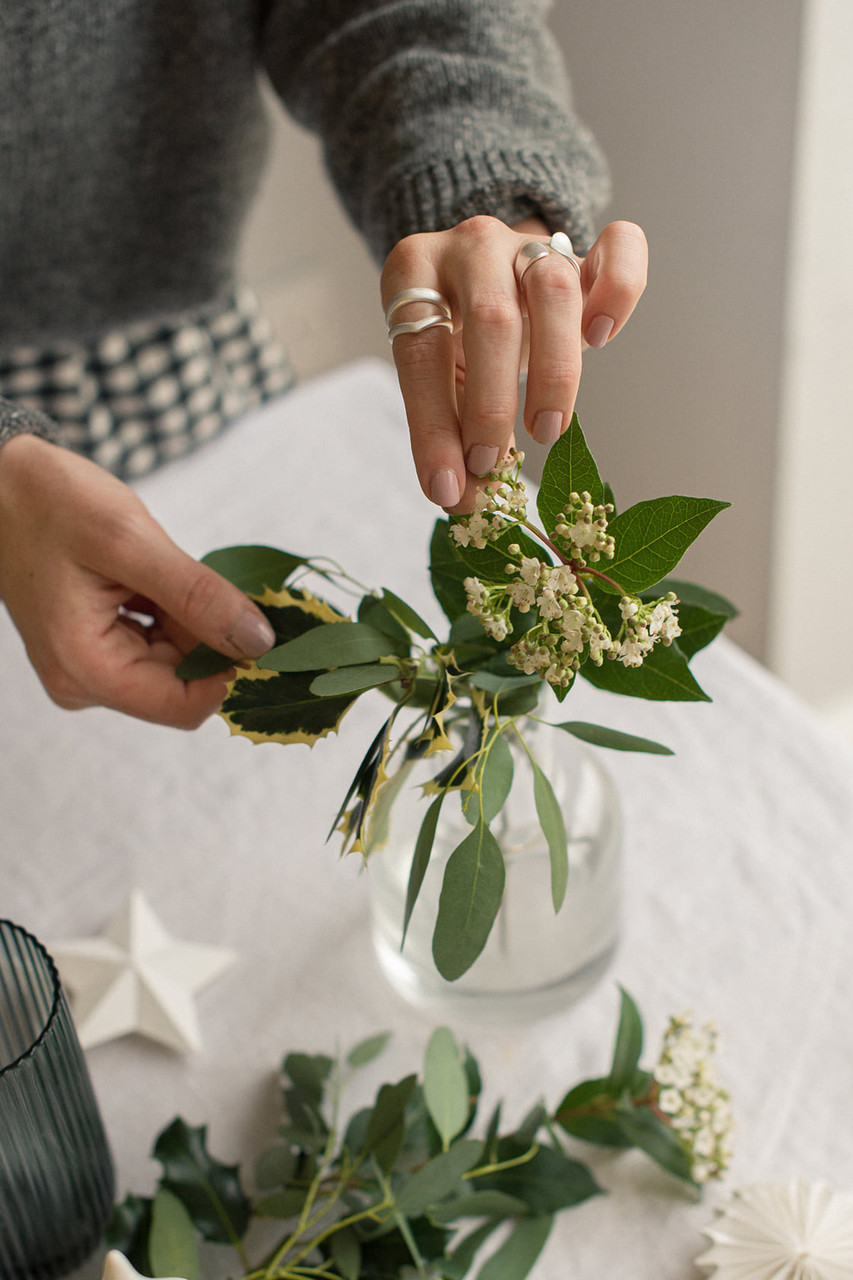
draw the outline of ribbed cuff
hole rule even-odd
[[[609,196],[609,183],[605,171],[589,168],[588,156],[583,157],[587,164],[575,165],[547,152],[527,150],[496,150],[477,154],[469,154],[416,171],[396,175],[377,205],[377,224],[371,238],[378,256],[383,259],[398,240],[417,231],[446,229],[475,214],[489,214],[511,225],[532,215],[541,218],[551,231],[566,230],[577,253],[586,254],[595,237],[593,218]]]
[[[60,443],[57,427],[49,417],[37,411],[18,407],[12,402],[0,399],[0,447],[10,439],[19,434],[33,434],[52,443]]]

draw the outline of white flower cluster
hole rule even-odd
[[[674,607],[678,602],[676,595],[671,592],[662,598],[645,605],[637,597],[623,596],[620,600],[620,610],[624,625],[624,634],[614,656],[626,666],[641,666],[644,658],[658,641],[668,646],[682,633]]]
[[[527,497],[524,485],[520,478],[520,469],[524,459],[524,453],[520,451],[511,451],[504,467],[491,473],[489,477],[489,487],[477,490],[474,512],[470,516],[457,519],[451,526],[450,532],[457,545],[482,549],[490,541],[495,541],[504,530],[516,522],[525,520]]]
[[[713,1024],[709,1023],[702,1027],[694,1027],[692,1015],[688,1013],[671,1019],[665,1035],[659,1063],[653,1073],[660,1088],[656,1105],[676,1134],[691,1163],[691,1175],[697,1183],[722,1176],[731,1158],[732,1115],[728,1093],[720,1086],[713,1055],[718,1045],[718,1034]]]
[[[611,560],[615,552],[615,542],[613,537],[607,533],[608,517],[615,509],[611,503],[594,505],[588,491],[580,493],[572,492],[567,505],[561,513],[553,533],[554,540],[580,564],[598,562],[602,556]]]

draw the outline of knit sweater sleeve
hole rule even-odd
[[[21,407],[12,402],[0,397],[0,448],[8,440],[19,434],[27,433],[36,435],[53,443],[59,443],[59,434],[55,425],[51,419],[42,413]]]
[[[592,137],[573,112],[564,65],[545,21],[549,0],[270,0],[262,33],[262,57],[269,76],[293,117],[322,138],[327,166],[345,207],[380,262],[399,239],[413,232],[443,229],[477,213],[488,213],[510,223],[537,215],[553,230],[566,229],[579,252],[586,252],[594,235],[594,219],[609,194],[606,166]]]

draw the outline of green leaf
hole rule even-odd
[[[323,1097],[326,1083],[330,1078],[334,1065],[334,1060],[327,1055],[321,1054],[289,1053],[283,1060],[283,1071],[297,1090],[309,1097],[314,1104],[319,1106]]]
[[[384,1084],[380,1089],[368,1123],[365,1143],[368,1150],[385,1173],[390,1173],[402,1147],[405,1130],[405,1109],[415,1090],[417,1079],[416,1075],[411,1075],[396,1084]]]
[[[499,846],[486,825],[481,821],[451,854],[445,869],[432,945],[433,956],[438,970],[446,980],[453,981],[468,970],[483,950],[500,906],[505,882],[504,860]]]
[[[359,621],[386,635],[393,641],[395,650],[402,656],[409,654],[411,643],[411,639],[408,632],[380,599],[373,595],[368,594],[363,597],[359,605],[357,617]]]
[[[522,1217],[527,1215],[528,1207],[523,1201],[501,1192],[483,1190],[461,1195],[440,1205],[430,1206],[430,1216],[438,1223],[446,1224],[457,1221],[461,1218],[488,1218],[501,1219]]]
[[[309,632],[271,650],[257,661],[257,666],[262,669],[283,672],[304,672],[371,662],[381,657],[389,656],[393,647],[388,636],[363,623],[343,621],[326,623],[313,628]]]
[[[502,1191],[524,1201],[533,1215],[549,1214],[576,1205],[601,1192],[601,1188],[585,1166],[552,1147],[542,1146],[529,1160],[478,1179],[478,1187]],[[503,1161],[518,1158],[526,1153],[528,1146],[508,1137],[498,1144],[498,1159]]]
[[[456,1246],[442,1266],[442,1272],[443,1280],[462,1280],[469,1270],[477,1253],[482,1246],[501,1224],[499,1218],[487,1222],[474,1230],[462,1239]]]
[[[485,758],[480,773],[482,819],[488,824],[494,819],[504,806],[511,790],[514,772],[512,752],[503,733],[494,731],[486,746]],[[478,817],[474,800],[468,803],[466,811],[473,810],[474,823]]]
[[[151,1232],[149,1238],[149,1258],[154,1277],[181,1277],[187,1280],[197,1280],[199,1268],[198,1246],[192,1220],[183,1203],[167,1189],[160,1188],[153,1199]]]
[[[552,901],[555,913],[559,911],[565,899],[569,870],[567,837],[561,809],[549,780],[536,762],[531,761],[533,767],[535,804],[541,827],[549,847]]]
[[[509,667],[508,674],[504,675],[485,669],[476,670],[470,677],[470,683],[474,686],[490,693],[500,695],[515,693],[520,689],[536,685],[541,685],[541,677],[537,675],[509,674]]]
[[[382,596],[383,601],[392,614],[409,630],[424,639],[436,641],[437,639],[432,629],[413,608],[388,589],[383,589]]]
[[[640,752],[663,755],[674,755],[670,748],[648,739],[586,722],[570,721],[553,724],[551,727],[565,731],[580,740],[595,746],[604,747],[621,751]]]
[[[624,1149],[633,1144],[626,1137],[617,1120],[614,1105],[615,1100],[608,1090],[608,1079],[597,1078],[582,1082],[567,1093],[556,1111],[554,1119],[565,1131],[575,1137],[593,1144]]]
[[[416,1218],[457,1189],[464,1174],[474,1167],[482,1156],[483,1144],[476,1140],[463,1140],[455,1144],[412,1173],[404,1182],[394,1198],[398,1210],[407,1217]]]
[[[220,674],[235,665],[234,659],[220,653],[203,643],[194,647],[182,660],[176,667],[175,674],[179,679],[190,681],[207,678],[212,675]]]
[[[347,1054],[346,1061],[349,1066],[356,1068],[367,1064],[379,1055],[386,1047],[391,1037],[391,1032],[383,1032],[365,1039],[360,1042]]]
[[[548,1238],[553,1222],[553,1216],[539,1216],[522,1219],[512,1233],[486,1261],[477,1274],[477,1280],[523,1280],[529,1273],[539,1256]]]
[[[359,1280],[361,1269],[361,1245],[355,1230],[351,1227],[344,1227],[334,1232],[329,1241],[329,1252],[337,1270],[344,1280]]]
[[[450,521],[439,519],[434,526],[430,544],[430,575],[433,592],[448,621],[452,622],[467,611],[467,599],[463,583],[468,571],[449,535]]]
[[[690,1161],[672,1128],[647,1109],[634,1108],[617,1112],[617,1121],[623,1133],[632,1145],[640,1149],[664,1169],[678,1178],[693,1184]]]
[[[588,490],[592,501],[596,505],[604,501],[605,496],[604,487],[595,462],[587,445],[576,414],[574,414],[569,427],[551,448],[544,463],[537,504],[539,514],[546,532],[551,534],[559,520],[561,512],[567,503],[572,492],[581,493]]]
[[[620,986],[621,1000],[620,1015],[607,1087],[608,1091],[616,1096],[629,1089],[642,1052],[643,1042],[643,1027],[639,1010],[630,995]]]
[[[254,1206],[254,1212],[258,1217],[286,1221],[298,1216],[301,1212],[307,1198],[307,1188],[289,1188],[277,1191],[258,1200]]]
[[[233,1243],[244,1234],[250,1219],[250,1206],[240,1184],[238,1167],[225,1165],[209,1155],[206,1146],[206,1126],[191,1128],[180,1118],[176,1118],[157,1138],[153,1153],[165,1171],[161,1185],[175,1194],[183,1203],[198,1230],[206,1240],[223,1243]]]
[[[345,713],[353,704],[357,696],[353,694],[332,698],[319,698],[310,693],[310,685],[314,677],[312,673],[275,673],[263,671],[253,666],[245,670],[239,670],[220,709],[219,713],[234,733],[243,735],[255,742],[304,743],[310,746],[326,735],[337,730]]]
[[[254,1181],[259,1190],[269,1190],[275,1187],[281,1186],[291,1180],[295,1174],[299,1157],[289,1145],[278,1144],[263,1151],[257,1158],[254,1168]]]
[[[712,613],[695,605],[681,604],[677,608],[678,620],[681,632],[678,638],[678,647],[688,660],[712,642],[723,629],[728,619],[727,615],[720,613]]]
[[[402,948],[413,910],[419,894],[430,859],[441,808],[447,793],[442,790],[431,803],[425,815],[418,833],[409,876],[405,906],[401,947]]]
[[[542,563],[549,564],[551,560],[546,548],[527,534],[517,526],[510,526],[493,542],[489,542],[482,549],[471,546],[463,547],[455,546],[455,552],[464,567],[463,578],[472,575],[483,581],[505,582],[506,578],[505,567],[508,562],[508,547],[513,544],[518,544],[523,556],[538,558]],[[463,608],[467,608],[467,600],[463,589]]]
[[[424,1097],[427,1109],[440,1136],[445,1150],[466,1125],[469,1109],[468,1085],[465,1071],[454,1035],[445,1027],[439,1027],[433,1032],[428,1043],[425,1058],[423,1084]]]
[[[612,519],[607,532],[615,538],[616,555],[605,567],[606,576],[615,580],[629,594],[636,594],[657,583],[674,569],[687,549],[714,517],[731,504],[724,502],[675,495],[639,503]],[[613,590],[602,583],[604,590]]]
[[[114,1204],[105,1235],[105,1242],[110,1248],[119,1250],[139,1273],[146,1276],[150,1270],[148,1251],[148,1241],[151,1223],[152,1198],[128,1194],[122,1202]]]
[[[212,568],[246,593],[262,594],[266,586],[277,592],[295,569],[310,562],[308,558],[262,545],[246,545],[229,547],[210,552],[202,558],[202,563]]]
[[[645,657],[642,666],[630,668],[615,660],[605,660],[600,668],[587,661],[581,668],[581,675],[595,687],[625,696],[630,696],[657,701],[711,701],[690,672],[687,661],[677,642],[667,647],[659,644]]]
[[[399,678],[400,672],[397,664],[387,663],[369,663],[341,667],[324,672],[313,679],[308,690],[314,695],[320,697],[333,697],[362,692],[391,682]]]
[[[722,595],[690,581],[667,577],[650,589],[654,594],[649,596],[650,599],[657,599],[670,591],[674,592],[682,603],[703,609],[713,614],[723,614],[728,620],[737,617],[739,612],[736,606]]]

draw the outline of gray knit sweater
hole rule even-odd
[[[91,339],[139,320],[171,317],[204,307],[232,289],[237,241],[265,159],[266,136],[259,94],[259,76],[267,74],[293,116],[322,137],[329,173],[342,202],[379,261],[404,234],[448,227],[479,211],[511,222],[536,213],[553,228],[565,228],[582,251],[591,239],[593,218],[607,191],[604,165],[590,136],[572,113],[560,58],[544,25],[545,0],[31,0],[0,4],[0,351]],[[0,398],[0,441],[20,429],[50,434],[47,420]]]

